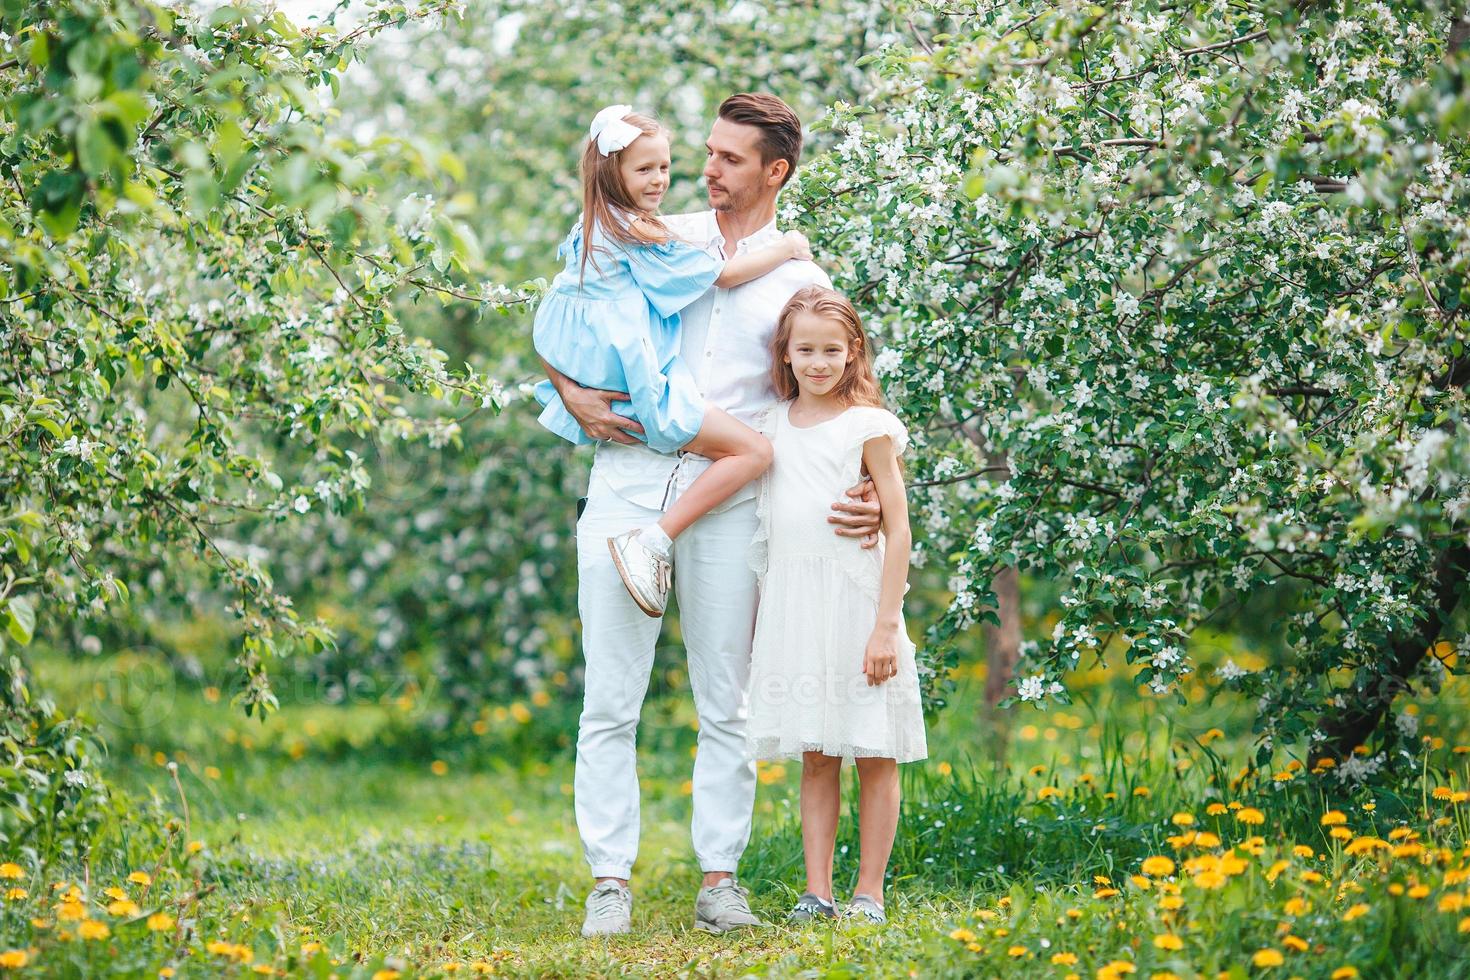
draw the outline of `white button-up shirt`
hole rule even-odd
[[[791,260],[756,280],[728,289],[715,286],[681,312],[681,356],[692,371],[709,403],[748,424],[777,398],[771,382],[771,343],[780,310],[794,293],[807,285],[831,286],[830,278],[815,263]],[[644,447],[604,441],[596,447],[592,479],[602,478],[620,496],[640,506],[661,510],[710,463],[705,457],[662,455]],[[713,210],[663,217],[670,232],[722,259],[778,242],[782,234],[773,220],[728,251]],[[755,495],[754,482],[739,490],[716,511]]]

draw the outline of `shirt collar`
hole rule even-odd
[[[779,233],[776,220],[774,216],[769,222],[745,238],[736,243],[736,250],[742,245],[753,247],[764,244],[778,237]],[[716,244],[723,250],[725,246],[725,241],[717,220],[717,212],[712,209],[706,213],[710,244]]]

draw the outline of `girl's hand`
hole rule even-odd
[[[864,671],[869,687],[882,684],[897,674],[897,626],[886,626],[879,624],[874,628],[866,646],[864,661]]]
[[[798,231],[787,231],[784,236],[783,244],[790,249],[792,259],[800,261],[812,261],[812,254],[808,238]]]

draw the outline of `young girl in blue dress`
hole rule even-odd
[[[628,392],[627,416],[640,423],[647,446],[661,453],[691,452],[714,461],[655,523],[607,539],[610,553],[634,601],[648,616],[662,616],[668,598],[671,541],[699,518],[766,470],[773,456],[769,440],[723,411],[707,404],[690,370],[679,355],[679,312],[714,286],[729,288],[762,276],[788,260],[810,260],[806,238],[790,231],[779,243],[724,262],[672,236],[657,215],[669,182],[670,154],[668,133],[653,120],[619,104],[598,112],[581,160],[584,211],[557,253],[566,261],[536,311],[533,339],[538,354],[550,367],[585,387]],[[539,421],[553,432],[579,445],[591,442],[549,381],[537,385],[536,396],[545,407]]]

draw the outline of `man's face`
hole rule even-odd
[[[773,161],[771,167],[762,166],[760,144],[762,131],[757,127],[720,118],[715,121],[706,144],[707,158],[703,173],[707,181],[709,203],[714,210],[739,212],[749,210],[767,194],[774,195],[779,188],[784,170],[773,176],[772,169],[785,163]]]
[[[668,140],[661,134],[645,134],[638,137],[621,152],[619,159],[619,172],[634,207],[650,212],[657,210],[668,188],[670,165],[670,148]]]

